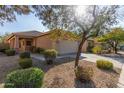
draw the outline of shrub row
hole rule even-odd
[[[30,53],[28,52],[24,52],[20,54],[19,65],[23,68],[28,68],[32,66],[32,59],[30,57]],[[46,50],[45,50],[43,54],[45,59],[47,63],[48,64],[52,64],[54,62],[57,55],[57,51],[53,49],[48,49]]]
[[[44,72],[40,69],[36,68],[32,68],[32,59],[30,57],[30,53],[28,52],[24,52],[20,54],[19,63],[19,65],[24,69],[14,71],[7,75],[5,82],[5,86],[3,87],[8,88],[37,88],[42,87]]]

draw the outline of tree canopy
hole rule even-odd
[[[49,36],[51,40],[56,40],[54,41],[58,40],[62,40],[65,39],[73,41],[76,41],[74,40],[79,41],[80,39],[80,38],[79,34],[73,32],[62,30],[64,29],[54,29],[50,31],[50,35]]]
[[[24,5],[0,5],[0,24],[2,25],[6,22],[11,22],[16,21],[16,13],[18,15],[22,15],[22,14],[26,15],[30,13],[31,11],[30,6]]]
[[[117,52],[117,46],[122,42],[124,42],[124,29],[120,27],[118,28],[113,28],[112,31],[96,39],[100,42],[104,42],[110,45],[113,49],[116,54]]]

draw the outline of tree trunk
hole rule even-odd
[[[80,56],[82,48],[83,45],[86,40],[87,39],[83,38],[82,39],[79,45],[76,57],[75,62],[75,68],[79,67],[78,66]]]
[[[117,47],[114,47],[114,53],[117,54]]]

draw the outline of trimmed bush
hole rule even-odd
[[[57,51],[54,49],[48,49],[44,51],[44,56],[47,57],[56,57],[57,55]]]
[[[93,53],[97,54],[101,54],[102,50],[102,47],[100,46],[95,46],[92,50]]]
[[[32,53],[36,53],[43,54],[45,50],[46,49],[42,48],[38,47],[38,48],[34,46],[31,47],[31,51]]]
[[[110,62],[106,60],[97,60],[96,64],[97,62],[97,67],[102,69],[111,70],[113,69],[113,63]]]
[[[45,50],[43,54],[44,54],[45,59],[47,63],[48,64],[52,64],[55,60],[57,55],[57,51],[53,49],[49,49]]]
[[[31,46],[30,49],[30,50],[32,53],[36,53],[36,47],[35,46]]]
[[[26,69],[18,70],[14,71],[7,75],[5,82],[5,83],[4,87],[7,88],[38,88],[42,87],[43,80],[44,74],[44,73],[41,69],[35,68],[28,68],[30,69]]]
[[[42,54],[45,50],[45,49],[39,47],[37,48],[36,49],[36,53]]]
[[[14,56],[16,52],[14,51],[16,50],[10,49],[9,49],[5,51],[6,55],[9,56]]]
[[[0,49],[0,52],[5,53],[6,53],[6,49]]]
[[[23,68],[27,68],[32,67],[32,59],[30,58],[20,58],[19,61],[19,65]]]
[[[77,69],[75,71],[76,78],[82,82],[86,82],[90,80],[91,80],[91,79],[93,75],[93,69],[90,67],[82,67],[81,66],[77,67]]]
[[[36,49],[36,53],[40,53],[41,48],[39,47],[37,48]]]
[[[45,49],[44,48],[40,48],[40,54],[44,54]]]
[[[9,49],[10,49],[9,44],[4,43],[0,43],[0,52],[6,53],[4,52]]]
[[[30,58],[30,52],[24,52],[20,54],[20,58]]]

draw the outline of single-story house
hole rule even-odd
[[[66,39],[53,41],[54,40],[50,39],[49,34],[50,36],[50,31],[48,32],[44,32],[34,31],[36,30],[32,31],[20,32],[13,33],[10,35],[9,36],[6,40],[7,43],[9,43],[10,47],[11,48],[15,49],[17,51],[30,51],[30,47],[32,47],[33,46],[42,48],[47,49],[55,49],[57,50],[59,54],[65,54],[76,53],[78,48],[79,42],[80,41],[74,41]],[[86,41],[83,47],[82,46],[82,51],[86,51],[87,47],[87,43]]]

